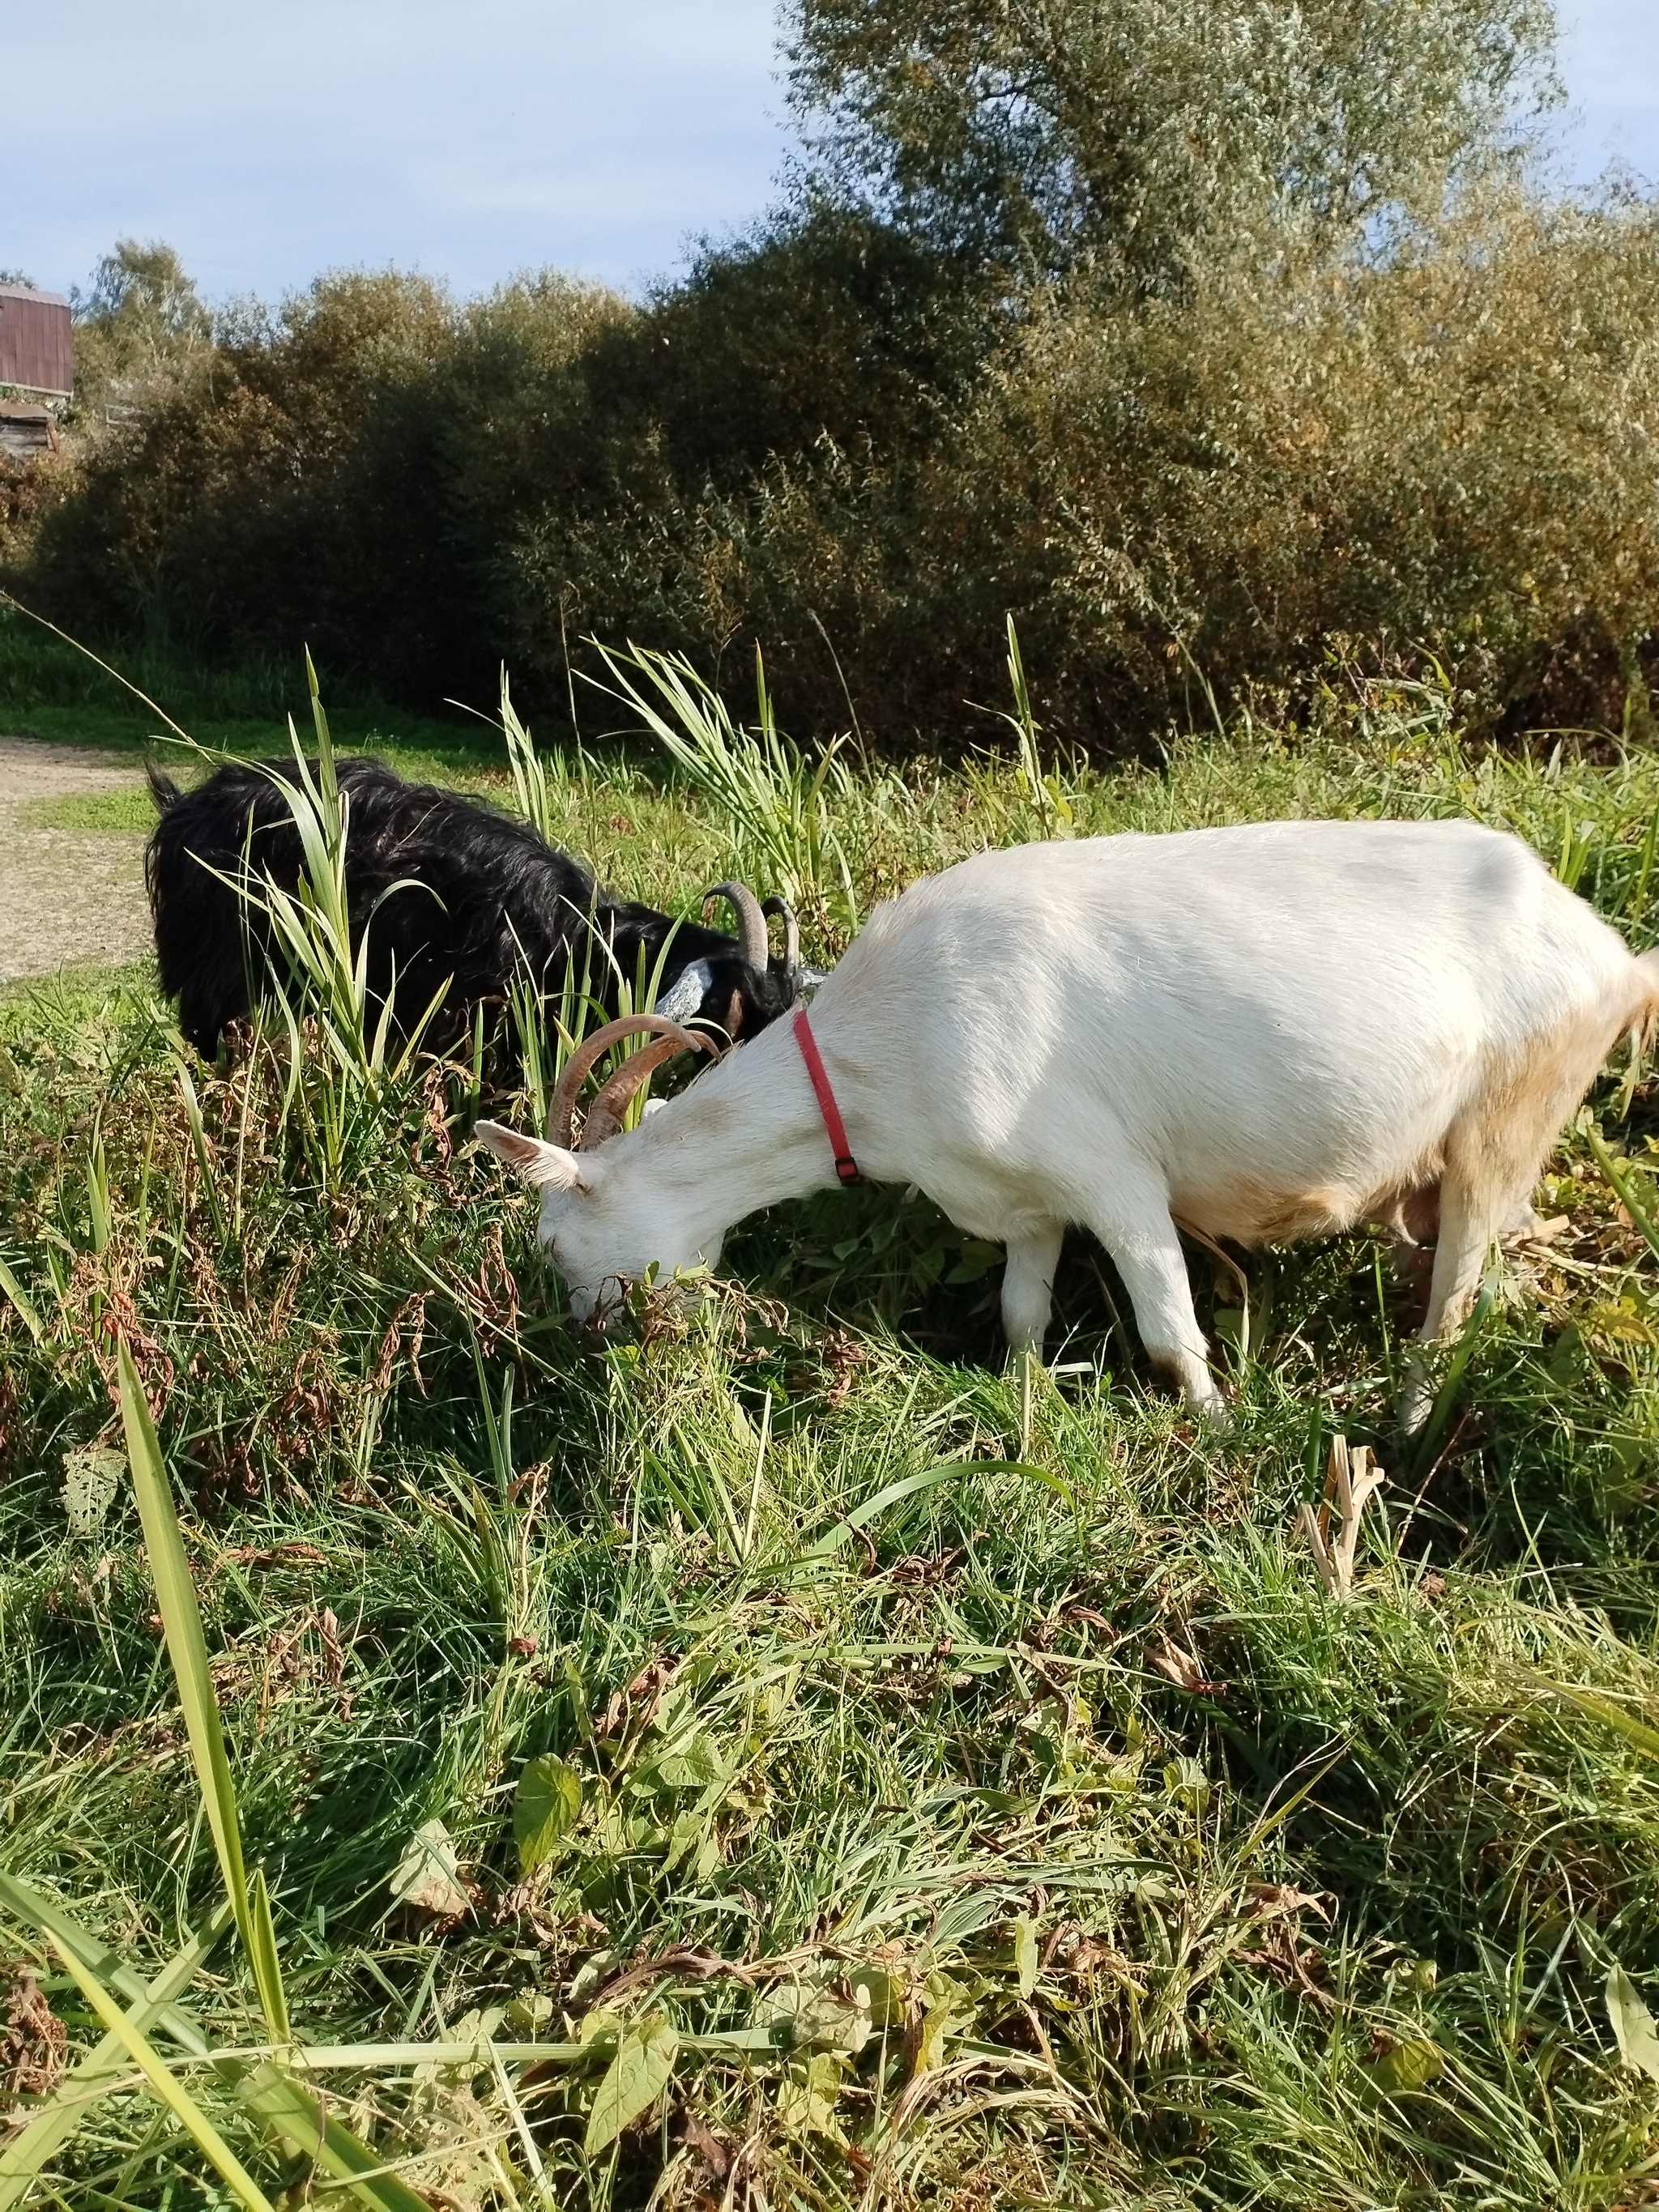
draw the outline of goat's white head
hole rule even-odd
[[[619,1129],[629,1100],[655,1067],[684,1050],[715,1051],[711,1040],[658,1016],[640,1015],[610,1024],[586,1040],[566,1067],[556,1095],[550,1116],[554,1140],[545,1141],[486,1121],[478,1122],[474,1134],[487,1149],[542,1194],[538,1239],[567,1282],[572,1314],[580,1322],[600,1321],[621,1302],[628,1283],[643,1279],[654,1262],[662,1280],[696,1266],[717,1264],[720,1249],[691,1249],[692,1231],[665,1218],[659,1206],[643,1211],[627,1176],[617,1175],[599,1148]],[[621,1037],[644,1032],[657,1040],[624,1060],[603,1085],[590,1105],[579,1147],[571,1143],[576,1097],[591,1066]]]

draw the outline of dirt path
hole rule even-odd
[[[30,819],[39,802],[143,788],[143,772],[128,759],[27,738],[0,737],[0,982],[49,973],[75,964],[117,965],[142,957],[151,943],[143,875],[143,836],[137,831],[46,828]]]

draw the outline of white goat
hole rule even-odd
[[[1086,1224],[1115,1261],[1149,1354],[1202,1413],[1221,1409],[1192,1302],[1176,1224],[1245,1244],[1277,1243],[1438,1206],[1439,1231],[1424,1340],[1455,1334],[1469,1308],[1492,1238],[1526,1204],[1553,1141],[1616,1042],[1659,1007],[1659,951],[1639,957],[1518,840],[1468,822],[1284,822],[1158,836],[1132,835],[988,852],[920,883],[878,912],[813,1000],[810,1019],[860,1170],[872,1180],[919,1185],[961,1228],[1006,1246],[1001,1314],[1010,1344],[1041,1352],[1064,1225]],[[539,1231],[582,1319],[608,1307],[628,1279],[718,1262],[725,1231],[751,1211],[835,1183],[832,1149],[799,1039],[786,1019],[729,1055],[629,1133],[592,1149],[617,1127],[619,1099],[677,1043],[665,1038],[623,1064],[589,1119],[586,1151],[552,1145],[481,1122],[479,1139],[544,1193]],[[1427,1410],[1420,1365],[1403,1409],[1410,1423]]]

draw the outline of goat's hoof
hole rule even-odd
[[[1233,1409],[1218,1389],[1202,1396],[1188,1396],[1188,1404],[1190,1411],[1212,1436],[1220,1437],[1229,1434],[1234,1425]]]
[[[1437,1393],[1432,1379],[1422,1360],[1415,1355],[1409,1360],[1399,1401],[1398,1425],[1401,1436],[1407,1439],[1415,1438],[1424,1431],[1431,1413]]]

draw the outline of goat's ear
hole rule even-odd
[[[568,1189],[576,1187],[582,1179],[576,1153],[488,1121],[480,1121],[475,1127],[474,1136],[486,1149],[532,1186]]]

